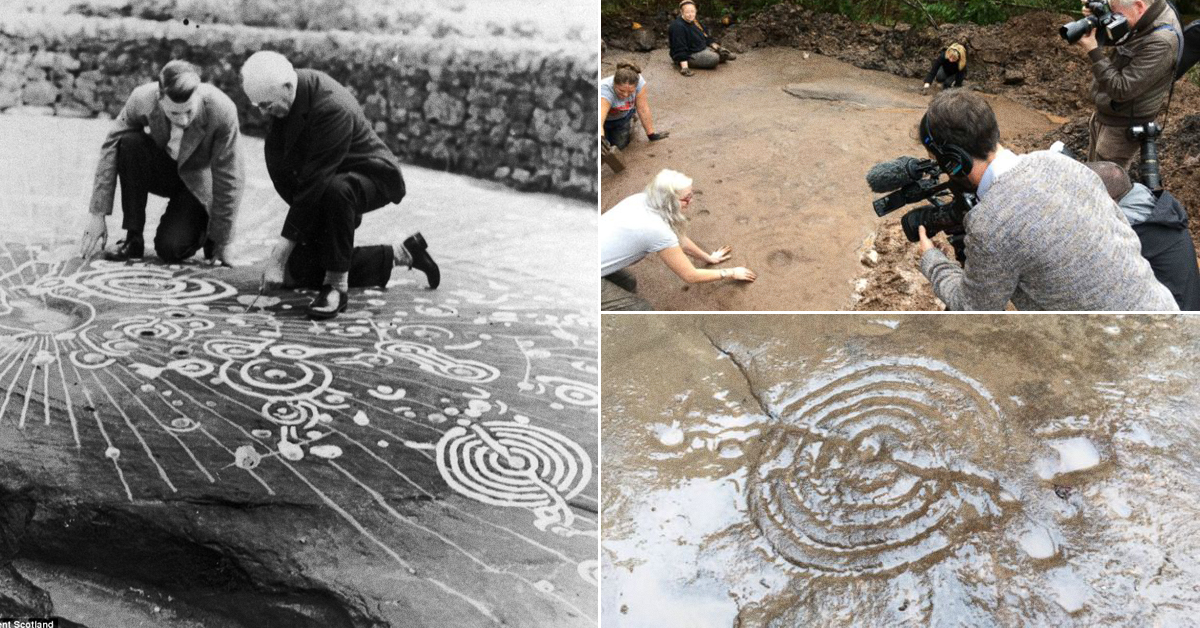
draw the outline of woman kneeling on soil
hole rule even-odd
[[[954,87],[961,87],[965,78],[967,64],[965,47],[961,44],[955,43],[944,49],[934,61],[930,71],[925,79],[921,94],[926,94],[932,82],[940,82],[945,90]]]
[[[621,150],[627,146],[631,137],[632,119],[639,119],[650,141],[665,139],[669,132],[655,133],[647,96],[646,83],[638,67],[628,62],[619,62],[615,74],[602,80],[600,86],[600,113],[602,138]]]
[[[651,304],[636,295],[636,280],[626,268],[655,252],[672,271],[687,283],[702,283],[728,279],[751,282],[757,278],[748,268],[716,269],[697,269],[687,257],[693,257],[711,266],[731,259],[731,247],[725,246],[712,253],[705,252],[683,233],[686,212],[693,198],[692,180],[680,172],[664,169],[658,173],[644,191],[623,200],[599,218],[602,277],[601,306],[603,310],[652,310]]]
[[[692,69],[714,69],[720,63],[730,60],[736,59],[736,55],[712,40],[696,18],[697,9],[694,0],[683,0],[680,4],[680,15],[669,26],[668,34],[670,55],[673,62],[679,65],[681,74],[685,76],[693,76]]]

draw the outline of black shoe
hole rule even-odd
[[[310,319],[317,320],[323,320],[332,319],[348,308],[348,293],[336,289],[331,285],[324,285],[316,299],[310,304],[307,311]]]
[[[129,234],[125,239],[118,242],[116,250],[104,253],[104,259],[111,261],[126,261],[140,259],[144,256],[144,241],[140,235],[136,236]]]
[[[403,244],[410,257],[409,269],[416,269],[426,273],[429,289],[436,289],[440,283],[440,271],[438,266],[427,252],[427,245],[422,235],[418,232],[406,239]]]

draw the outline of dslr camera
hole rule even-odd
[[[1060,36],[1069,43],[1075,43],[1093,30],[1097,30],[1097,43],[1101,46],[1122,43],[1128,36],[1131,30],[1126,17],[1113,11],[1108,0],[1087,2],[1086,6],[1092,14],[1060,27]]]
[[[877,164],[868,172],[866,178],[871,190],[877,193],[892,192],[875,200],[873,206],[875,213],[881,217],[912,203],[926,203],[909,211],[901,219],[901,224],[906,237],[910,242],[919,242],[919,227],[924,226],[929,237],[945,231],[959,258],[963,258],[962,250],[965,233],[963,221],[968,211],[975,206],[976,200],[973,194],[953,190],[949,181],[939,183],[940,176],[945,174],[935,160],[901,157],[895,160]]]

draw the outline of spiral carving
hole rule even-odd
[[[993,477],[974,462],[966,444],[1000,436],[1000,412],[992,397],[980,384],[944,364],[928,360],[902,358],[854,366],[809,385],[786,401],[779,414],[781,423],[764,433],[764,447],[751,469],[747,501],[752,520],[777,553],[795,566],[825,574],[876,574],[902,570],[936,560],[978,531],[1006,515],[1014,500]]]

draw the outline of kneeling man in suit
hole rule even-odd
[[[374,131],[361,107],[345,87],[323,72],[309,69],[296,70],[284,56],[271,51],[260,51],[248,58],[241,70],[243,91],[260,111],[272,118],[264,149],[267,168],[275,189],[289,205],[279,244],[275,248],[264,274],[265,283],[321,289],[308,309],[311,319],[331,319],[347,307],[349,286],[386,286],[393,268],[399,264],[425,272],[430,289],[438,287],[440,279],[439,269],[427,252],[424,238],[417,232],[398,245],[354,246],[354,231],[361,223],[363,214],[403,199],[406,190],[397,159]]]

